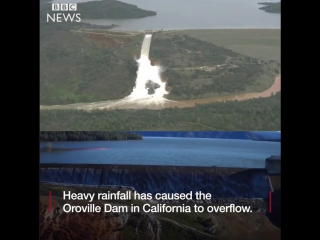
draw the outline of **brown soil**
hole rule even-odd
[[[40,220],[40,239],[47,240],[52,240],[56,239],[65,240],[81,239],[85,240],[106,239],[122,239],[120,230],[121,226],[121,223],[116,216],[111,215],[109,216],[103,213],[83,213],[79,214],[75,213],[68,214],[55,211],[51,213],[48,212],[47,202],[42,198],[40,201]]]
[[[120,45],[120,43],[119,43],[112,38],[106,36],[102,34],[90,34],[89,37],[89,39],[94,41],[100,44],[105,45],[109,48],[114,49],[119,47]]]
[[[167,82],[168,78],[164,73],[162,74],[161,75],[161,81],[163,82]],[[169,89],[167,86],[166,88],[167,92]]]
[[[110,102],[108,101],[95,103],[95,105],[84,103],[56,106],[41,106],[40,104],[40,109],[61,109],[65,108],[66,109],[70,108],[84,109],[88,110],[109,108],[110,109],[149,109],[158,110],[166,108],[177,107],[179,108],[194,107],[198,104],[205,104],[215,102],[235,101],[234,100],[240,101],[257,98],[264,98],[269,97],[276,93],[281,91],[281,77],[279,74],[275,79],[274,84],[268,89],[262,92],[251,93],[231,95],[227,96],[217,97],[202,99],[196,99],[180,101],[171,101],[169,100],[164,103],[160,105],[156,104],[152,104],[148,105],[133,103],[123,103],[119,104],[115,107],[110,106]],[[164,74],[163,76],[163,81],[167,80]],[[168,88],[168,89],[170,93],[170,89]]]
[[[140,52],[135,54],[134,53],[135,59],[139,59],[141,55]]]
[[[96,41],[96,42],[107,46],[108,48],[113,49],[119,48],[122,45],[126,45],[131,43],[132,41],[133,40],[129,37],[124,38],[122,37],[118,39],[114,37],[107,36],[99,33],[100,34],[91,34],[88,36],[90,40]]]
[[[150,58],[150,62],[152,66],[161,66],[162,65],[161,62],[162,61],[151,59]]]
[[[121,38],[121,43],[122,41],[125,45],[130,44],[132,43],[133,39],[129,37],[125,37],[127,38]]]
[[[166,103],[165,107],[178,107],[182,108],[187,107],[193,107],[197,104],[202,104],[214,102],[220,102],[236,100],[240,101],[257,98],[264,98],[272,96],[272,94],[276,94],[276,93],[281,91],[281,77],[280,75],[275,78],[275,81],[273,85],[268,89],[262,92],[258,93],[250,93],[234,95],[219,97],[200,99],[187,100],[174,102],[170,103]]]

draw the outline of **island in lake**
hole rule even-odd
[[[257,4],[264,5],[265,5],[265,6],[258,8],[260,9],[266,11],[264,12],[275,13],[281,13],[281,2],[262,2]]]
[[[88,19],[133,19],[144,18],[150,16],[154,16],[158,14],[154,11],[146,10],[142,9],[135,5],[126,3],[120,1],[114,0],[103,0],[99,1],[93,1],[87,2],[77,3],[77,13],[81,13],[81,18]],[[40,22],[45,21],[47,14],[51,11],[51,7],[50,0],[42,0],[40,3]],[[108,28],[116,27],[116,25],[112,24],[114,25],[108,26]],[[107,26],[100,26],[101,29],[105,29]]]
[[[103,0],[101,1],[94,1],[79,3],[77,3],[78,11],[83,18],[98,19],[123,19],[142,18],[150,16],[155,16],[157,13],[154,11],[146,10],[138,8],[138,6],[115,0]]]

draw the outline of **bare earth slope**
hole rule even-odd
[[[108,240],[137,239],[141,240],[150,239],[157,239],[161,240],[178,239],[201,239],[205,240],[210,239],[228,240],[232,239],[255,240],[275,240],[280,239],[280,229],[274,226],[265,215],[264,213],[219,213],[214,216],[217,222],[214,233],[207,233],[171,219],[170,214],[165,217],[139,213],[130,215],[128,214],[102,213],[64,213],[60,210],[56,210],[52,213],[48,213],[48,199],[42,196],[40,204],[40,240],[72,240],[76,239],[81,240]]]

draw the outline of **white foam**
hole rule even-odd
[[[167,101],[164,97],[164,95],[169,93],[166,90],[166,83],[161,81],[161,75],[164,70],[161,66],[152,66],[149,57],[149,52],[151,41],[152,34],[146,34],[142,46],[140,59],[136,60],[138,64],[137,78],[136,79],[135,86],[132,91],[130,95],[123,99],[123,101],[132,103],[134,102],[141,105],[157,104],[161,104]],[[159,84],[159,87],[154,89],[154,94],[148,94],[148,88],[146,88],[146,84],[150,80],[155,84]]]

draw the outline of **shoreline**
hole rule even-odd
[[[154,29],[136,30],[130,30],[118,29],[116,28],[121,27],[121,25],[118,25],[111,28],[109,28],[113,30],[111,31],[126,32],[136,32],[141,33],[150,31],[153,32],[163,32],[182,31],[189,31],[216,30],[281,30],[281,28],[239,28],[194,28],[188,28],[170,29]],[[82,23],[90,24],[96,26],[111,26],[109,25],[105,25],[93,24],[88,22],[84,22]]]
[[[148,165],[126,164],[107,164],[79,163],[41,163],[40,161],[39,166],[40,169],[55,168],[92,168],[96,169],[101,168],[109,169],[107,168],[128,169],[143,169],[141,170],[147,169],[156,168],[154,169],[165,171],[169,168],[175,169],[176,171],[179,170],[206,170],[215,172],[218,169],[222,171],[229,172],[238,172],[246,170],[252,171],[257,170],[265,170],[265,168],[252,168],[234,167],[230,167],[208,166],[193,166],[187,165],[183,166],[177,165]],[[49,182],[44,180],[39,180],[43,182]]]

